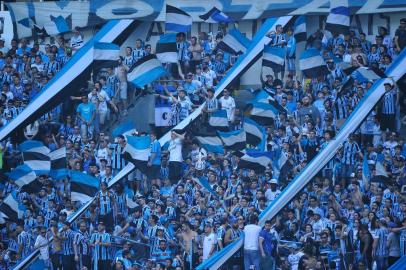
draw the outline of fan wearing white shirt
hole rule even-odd
[[[203,261],[205,261],[214,253],[217,241],[217,237],[216,236],[212,231],[212,227],[211,223],[206,223],[205,228],[205,234],[203,238]]]
[[[168,149],[169,153],[169,176],[168,176],[171,181],[172,184],[176,183],[180,180],[182,171],[182,164],[183,160],[182,153],[182,145],[184,137],[184,136],[179,134],[172,130],[171,135],[171,139],[169,143]]]
[[[221,106],[221,108],[226,110],[227,114],[228,121],[230,122],[234,122],[234,117],[235,109],[236,107],[234,98],[230,96],[230,91],[229,93],[228,89],[224,89],[223,92],[223,96],[219,99]]]
[[[259,235],[262,229],[258,224],[258,217],[255,213],[249,216],[249,224],[244,227],[244,235],[245,233],[244,242],[244,264],[245,270],[253,269],[250,266],[254,265],[256,269],[260,269],[260,257],[261,259],[259,248]]]
[[[49,243],[46,234],[47,232],[45,227],[43,227],[40,232],[35,241],[34,248],[40,250],[40,254],[39,259],[42,260],[43,260],[45,266],[49,267],[50,265],[49,258]]]

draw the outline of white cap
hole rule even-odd
[[[271,184],[277,184],[277,182],[278,184],[277,179],[273,179],[275,178],[272,179],[268,182]]]

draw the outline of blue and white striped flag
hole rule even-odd
[[[194,181],[209,192],[209,193],[215,197],[218,197],[218,195],[213,189],[210,185],[208,181],[203,177],[197,178],[198,177],[193,177],[192,180]]]
[[[10,172],[5,174],[20,188],[20,191],[30,193],[35,193],[39,192],[42,186],[40,182],[39,182],[37,178],[37,174],[28,166],[24,164],[17,167]]]
[[[246,148],[246,132],[242,129],[240,130],[233,131],[227,132],[222,132],[218,131],[218,134],[222,141],[226,149],[235,150],[235,151],[240,150],[242,150]]]
[[[294,24],[294,36],[296,40],[297,43],[300,42],[306,41],[307,39],[306,19],[307,18],[303,15],[300,15],[302,16],[298,16]]]
[[[245,53],[250,44],[250,40],[243,35],[239,30],[235,29],[231,29],[228,33],[223,39],[222,41],[217,44],[217,49],[220,49],[226,52],[237,55],[238,54]]]
[[[176,41],[176,34],[172,33],[168,33],[168,34],[161,35],[159,40],[156,45],[156,55],[159,61],[163,63],[177,63],[178,61],[178,51]]]
[[[286,51],[285,49],[281,47],[271,46],[265,45],[267,46],[264,46],[263,56],[262,65],[265,66],[272,68],[272,69],[279,68],[279,69],[283,67],[285,62]]]
[[[366,183],[370,183],[371,175],[369,168],[367,156],[367,154],[364,154],[362,168],[362,178],[364,185],[364,187]]]
[[[386,77],[384,73],[379,70],[375,70],[371,68],[365,67],[358,67],[356,70],[351,73],[351,76],[360,83],[364,83],[370,81],[374,81]]]
[[[25,141],[19,147],[21,152],[22,152],[24,164],[31,168],[38,175],[45,174],[49,174],[51,167],[50,151],[48,147],[44,146],[42,142],[36,141]]]
[[[62,147],[58,149],[53,151],[49,154],[51,162],[51,167],[50,176],[55,180],[59,180],[63,179],[67,176],[69,175],[69,170],[67,169],[66,148],[67,147]]]
[[[244,151],[243,154],[240,158],[238,165],[241,168],[251,169],[259,173],[264,172],[267,167],[272,164],[273,154],[272,152],[257,151],[253,150],[248,150],[250,151]]]
[[[330,3],[330,12],[327,18],[326,23],[325,29],[333,33],[337,33],[344,34],[349,32],[350,22],[350,14],[348,6],[348,0],[331,0]]]
[[[227,15],[215,7],[213,7],[210,11],[205,14],[199,16],[202,20],[208,23],[230,23],[234,22],[232,18],[231,18]]]
[[[150,150],[151,144],[150,136],[145,135],[143,136],[126,136],[126,141],[127,141],[122,153],[124,158],[135,165],[135,167],[144,173],[147,171],[147,162],[150,154]]]
[[[313,48],[305,50],[302,54],[301,54],[299,63],[300,69],[306,77],[310,78],[314,78],[328,74],[328,70],[326,64],[324,60],[320,54],[320,51],[314,48]]]
[[[127,75],[127,80],[131,82],[136,86],[141,88],[150,83],[165,75],[166,71],[162,66],[161,62],[157,59],[155,55],[151,54],[139,59],[129,71]]]
[[[279,112],[277,108],[276,108],[270,104],[263,103],[257,102],[252,103],[252,108],[250,114],[252,119],[258,123],[264,126],[269,126],[273,123],[273,119],[277,116]]]
[[[209,125],[213,128],[218,130],[225,131],[229,129],[229,125],[228,121],[227,114],[226,110],[218,110],[216,111],[211,113],[210,116],[209,121]]]
[[[96,42],[94,44],[93,53],[94,57],[93,55],[94,60],[101,60],[105,61],[106,60],[113,61],[117,61],[118,58],[119,60],[120,54],[120,47],[117,45],[112,43]]]
[[[2,204],[0,206],[0,217],[1,221],[7,220],[8,221],[13,222],[17,222],[21,219],[23,218],[24,209],[25,207],[19,203],[18,199],[17,198],[17,192],[13,191],[4,199]]]
[[[78,201],[83,204],[87,202],[93,198],[99,190],[100,183],[98,179],[94,177],[84,173],[77,171],[70,171],[71,185],[70,184],[71,194],[71,201]]]
[[[192,18],[190,15],[183,11],[175,7],[168,5],[166,5],[166,12],[165,29],[167,33],[172,32],[178,33],[181,32],[187,33],[191,28],[192,24]]]
[[[287,110],[280,105],[275,99],[275,98],[266,91],[262,89],[258,91],[257,91],[251,103],[264,103],[272,105],[279,113],[283,113],[286,114],[287,112]]]
[[[117,137],[120,135],[126,136],[127,135],[132,135],[136,130],[134,122],[130,120],[123,123],[116,127],[112,132],[113,137]]]
[[[55,35],[67,32],[71,31],[70,30],[69,24],[68,21],[69,17],[65,18],[63,16],[59,16],[55,17],[51,15],[51,21],[45,24],[44,24],[43,28],[49,36],[50,35]]]
[[[245,119],[244,117],[243,128],[246,133],[247,143],[254,146],[259,146],[260,150],[264,151],[265,141],[266,137],[266,133],[264,127],[260,125],[253,120],[247,117]]]
[[[203,135],[197,135],[196,134],[195,139],[197,139],[201,145],[206,151],[214,153],[224,154],[224,148],[221,139],[217,136],[215,135],[211,136],[205,135],[201,134]]]

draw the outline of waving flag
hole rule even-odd
[[[218,195],[213,189],[210,185],[208,181],[203,177],[197,178],[198,177],[193,177],[192,180],[198,184],[203,188],[209,192],[212,195],[217,198],[218,196]]]
[[[367,183],[369,183],[371,178],[371,174],[369,168],[367,157],[367,154],[364,154],[362,168],[362,177],[364,185]]]
[[[181,32],[187,33],[191,28],[192,24],[192,18],[190,15],[183,11],[175,7],[168,5],[166,5],[166,12],[165,29],[167,33],[172,32],[178,33]]]
[[[287,112],[287,110],[280,105],[275,99],[275,98],[266,91],[262,89],[258,91],[257,91],[251,103],[264,103],[272,105],[279,113],[283,113],[286,114]]]
[[[376,172],[376,176],[382,176],[386,178],[390,177],[389,176],[388,173],[385,168],[381,161],[377,161],[376,164],[375,168]]]
[[[120,48],[118,45],[111,43],[95,42],[97,43],[94,43],[93,55],[94,63],[94,67],[98,69],[110,67],[114,67],[118,65],[118,60],[120,57]]]
[[[131,121],[127,121],[122,124],[121,124],[115,128],[112,132],[113,137],[117,137],[120,135],[126,136],[127,135],[132,135],[136,130],[134,122],[130,120]]]
[[[178,51],[176,41],[176,34],[172,33],[167,34],[161,35],[159,40],[156,45],[156,55],[159,61],[163,63],[177,63],[178,61]]]
[[[212,8],[212,9],[205,14],[199,16],[202,20],[208,23],[230,23],[234,22],[232,18],[231,18],[221,11],[215,7]]]
[[[368,81],[374,81],[383,78],[387,77],[386,76],[382,71],[373,69],[374,68],[363,67],[359,67],[354,71],[352,72],[351,76],[356,80],[361,83],[364,83]]]
[[[66,147],[62,147],[58,149],[54,151],[53,151],[49,154],[51,162],[51,168],[50,175],[53,179],[58,180],[64,179],[65,177],[69,175],[69,172],[67,168],[66,151]]]
[[[307,39],[307,33],[306,24],[306,20],[304,15],[300,15],[302,16],[298,16],[294,24],[294,36],[296,40],[297,43],[300,42],[306,41]]]
[[[330,3],[330,12],[328,16],[326,21],[326,25],[325,29],[331,32],[340,33],[344,34],[349,32],[350,20],[350,14],[348,6],[348,0],[331,0]]]
[[[84,173],[77,171],[70,171],[71,183],[70,190],[71,188],[71,201],[78,201],[83,204],[87,202],[93,198],[99,190],[99,180],[96,178]]]
[[[2,204],[0,206],[0,214],[1,218],[12,222],[18,222],[23,216],[23,206],[18,203],[16,192],[12,192],[4,199]]]
[[[151,54],[144,57],[138,60],[129,71],[127,76],[127,80],[131,82],[136,86],[141,88],[157,79],[166,74],[166,70],[162,66],[161,62],[157,59],[155,55]]]
[[[328,74],[328,70],[326,64],[324,60],[320,54],[320,51],[314,48],[312,48],[304,51],[301,55],[299,63],[300,69],[306,77],[310,78],[314,78]]]
[[[9,173],[6,174],[20,189],[23,192],[31,193],[35,193],[39,192],[42,187],[42,185],[39,181],[35,172],[28,166],[24,164],[19,166],[14,169]]]
[[[249,117],[258,123],[264,126],[269,126],[273,123],[273,119],[277,116],[279,112],[277,108],[276,108],[270,104],[262,103],[255,103],[255,102],[251,105],[253,106],[250,113],[251,117]]]
[[[265,141],[265,136],[266,133],[264,128],[253,120],[247,117],[244,119],[243,128],[246,133],[247,143],[251,145],[256,146]]]
[[[246,148],[246,132],[243,130],[235,130],[237,131],[223,132],[218,131],[218,134],[222,141],[226,149],[227,148],[228,149],[237,151],[238,150],[242,150]]]
[[[26,141],[20,145],[20,151],[22,152],[24,163],[28,166],[34,171],[35,171],[37,175],[45,174],[49,174],[51,167],[51,163],[49,155],[50,151],[48,147],[44,146],[42,142],[36,141]]]
[[[273,153],[269,152],[257,151],[249,150],[251,151],[245,151],[241,157],[240,158],[238,165],[241,168],[251,169],[259,173],[260,173],[264,172],[267,167],[272,164]]]
[[[222,41],[217,44],[217,48],[229,53],[237,55],[238,54],[245,53],[250,44],[250,40],[244,36],[241,32],[236,29],[231,29],[228,34],[224,37]]]
[[[285,49],[281,47],[271,46],[264,46],[262,65],[265,66],[269,67],[273,69],[280,69],[284,66],[285,60],[286,51]]]
[[[224,154],[224,150],[223,145],[221,140],[218,136],[214,135],[213,136],[203,135],[198,135],[194,137],[199,141],[199,142],[204,149],[209,152],[215,153]]]
[[[229,129],[229,125],[228,121],[227,114],[226,110],[218,110],[216,111],[211,113],[210,116],[209,121],[209,125],[213,128],[218,130],[225,131]]]
[[[126,136],[127,141],[126,145],[123,150],[123,155],[125,159],[134,164],[136,168],[142,172],[146,172],[148,157],[149,159],[151,141],[149,135],[143,136]]]

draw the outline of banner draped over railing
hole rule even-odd
[[[64,26],[71,30],[77,27],[89,27],[104,23],[112,19],[135,19],[145,21],[165,21],[165,4],[177,7],[191,15],[194,21],[201,22],[200,16],[206,13],[215,7],[229,16],[233,21],[260,19],[285,15],[325,14],[329,12],[329,1],[311,0],[294,1],[278,0],[214,0],[208,1],[186,0],[114,0],[108,1],[91,0],[87,1],[57,1],[37,2],[31,1],[11,3],[6,3],[14,22],[15,31],[20,38],[31,36],[34,26],[41,28],[48,25],[54,25],[62,22]],[[400,12],[406,10],[406,2],[402,0],[381,1],[371,0],[349,0],[350,14],[357,14]]]

